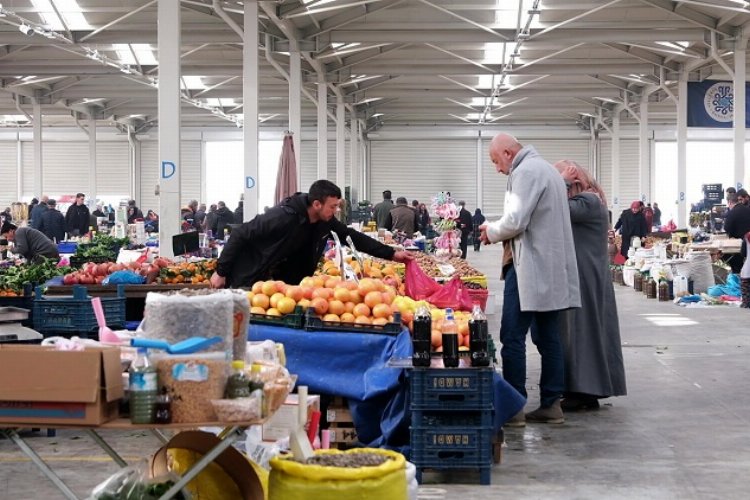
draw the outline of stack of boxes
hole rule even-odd
[[[331,448],[343,450],[351,448],[358,442],[356,429],[354,426],[352,415],[344,398],[339,397],[335,397],[326,411],[326,420],[329,424],[330,438]]]
[[[474,469],[480,471],[480,483],[484,485],[490,484],[490,473],[493,462],[493,377],[494,367],[449,369],[415,368],[411,373],[411,460],[417,468],[417,480],[421,483],[423,469]]]

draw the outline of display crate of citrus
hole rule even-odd
[[[198,284],[208,282],[211,276],[216,269],[217,263],[217,259],[209,259],[205,260],[192,262],[182,262],[170,265],[161,269],[159,276],[159,283],[166,284]]]

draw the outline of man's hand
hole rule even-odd
[[[405,263],[405,262],[414,260],[414,257],[410,252],[406,251],[398,251],[394,253],[392,260],[398,262]]]
[[[487,245],[491,244],[487,234],[487,229],[488,225],[487,224],[483,224],[479,226],[480,234],[480,240],[483,244]]]
[[[216,289],[220,289],[225,287],[226,283],[226,277],[223,277],[218,274],[218,272],[214,272],[211,277],[210,280],[211,287]]]

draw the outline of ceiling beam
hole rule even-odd
[[[672,61],[667,62],[665,58],[659,55],[642,48],[624,44],[612,43],[605,43],[603,45],[618,51],[631,55],[631,56],[640,60],[645,61],[672,71],[679,71],[679,63]]]
[[[690,7],[683,5],[679,2],[668,0],[639,0],[643,3],[663,11],[671,13],[698,26],[705,28],[727,37],[733,37],[734,33],[724,28],[719,28],[719,21],[715,18],[698,11]]]
[[[346,11],[322,20],[319,28],[313,28],[302,32],[302,38],[307,39],[320,36],[365,17],[370,14],[384,10],[404,2],[406,0],[385,0],[374,4],[365,4],[362,8],[352,9]]]
[[[330,63],[325,66],[326,72],[338,71],[347,68],[369,61],[401,49],[408,47],[411,44],[393,44],[386,46],[381,46],[369,49],[353,55],[342,58],[340,63]]]

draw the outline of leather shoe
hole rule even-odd
[[[516,427],[518,428],[525,427],[526,423],[523,409],[522,409],[508,421],[502,426],[507,427]]]
[[[529,422],[536,423],[561,424],[565,421],[559,398],[551,405],[547,407],[541,407],[525,415],[525,420]]]

